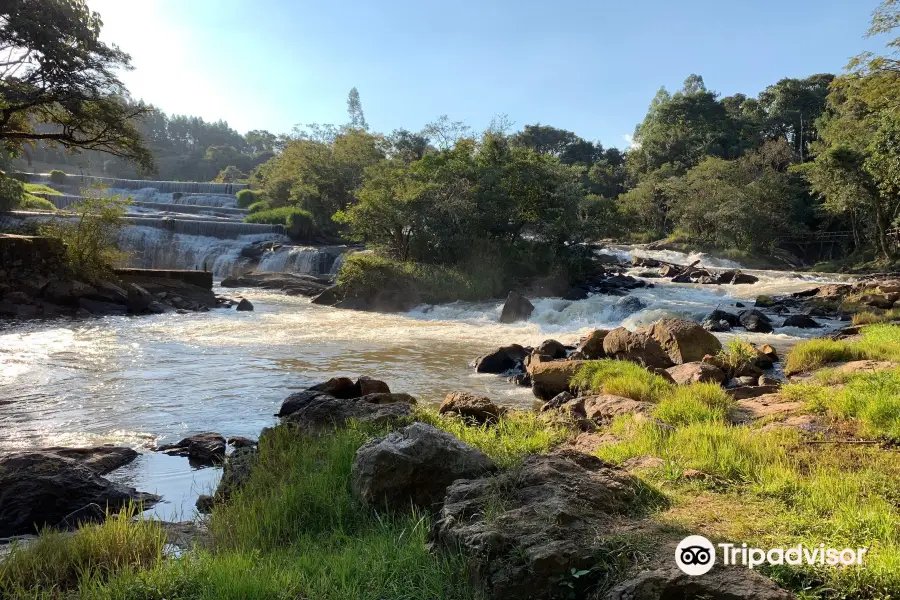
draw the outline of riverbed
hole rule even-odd
[[[533,346],[550,337],[569,344],[595,328],[639,327],[670,315],[699,319],[716,307],[736,311],[738,301],[750,305],[758,294],[785,294],[836,278],[757,271],[761,282],[745,286],[680,285],[648,278],[655,287],[635,290],[627,301],[611,296],[594,296],[585,300],[533,299],[536,309],[529,322],[503,326],[498,320],[502,302],[464,303],[420,307],[406,314],[381,314],[341,310],[309,304],[309,300],[260,290],[226,290],[227,295],[244,295],[255,304],[255,312],[220,310],[200,313],[41,322],[12,325],[0,331],[0,453],[51,446],[83,446],[107,443],[128,445],[145,452],[135,463],[109,476],[145,491],[160,493],[166,501],[153,511],[164,518],[191,518],[195,497],[214,488],[220,469],[193,469],[186,459],[150,453],[155,444],[176,441],[187,434],[205,431],[256,438],[261,429],[276,422],[273,415],[286,395],[330,377],[368,375],[387,381],[394,391],[408,392],[426,403],[438,403],[450,390],[480,392],[505,405],[522,409],[533,406],[531,390],[507,383],[502,377],[475,374],[468,364],[479,355],[509,342]],[[798,340],[824,331],[787,328],[766,335],[737,332],[739,337],[785,348]]]

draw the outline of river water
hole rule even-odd
[[[833,278],[815,278],[787,273],[757,272],[762,281],[751,286],[692,286],[652,280],[656,287],[634,291],[644,307],[634,313],[617,297],[595,296],[578,302],[539,298],[531,321],[506,326],[498,322],[502,302],[461,303],[419,308],[406,314],[391,315],[340,310],[310,304],[308,300],[259,290],[219,290],[231,296],[242,294],[255,304],[255,312],[220,310],[201,313],[40,322],[12,325],[0,331],[0,453],[56,445],[77,446],[110,443],[129,445],[146,452],[135,463],[109,476],[166,498],[154,511],[164,518],[190,518],[196,494],[211,491],[219,475],[219,469],[192,469],[185,459],[149,453],[154,444],[175,441],[190,433],[210,431],[256,438],[261,428],[275,423],[273,415],[286,395],[330,377],[368,375],[387,381],[393,390],[411,393],[425,403],[439,402],[450,390],[481,392],[506,405],[527,409],[533,401],[530,389],[517,387],[494,375],[476,375],[468,365],[474,357],[508,343],[537,344],[550,337],[568,344],[594,328],[637,327],[673,314],[698,319],[717,306],[735,311],[734,302],[752,300],[759,294],[787,294]],[[782,329],[767,335],[739,333],[740,337],[784,347],[823,330]]]

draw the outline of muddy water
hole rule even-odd
[[[549,337],[569,343],[596,327],[639,326],[670,315],[698,319],[717,306],[728,309],[761,293],[784,293],[810,287],[816,280],[772,273],[753,286],[683,286],[657,282],[655,287],[634,292],[642,307],[628,306],[620,298],[599,296],[576,302],[538,298],[532,321],[514,325],[499,325],[500,302],[423,307],[401,316],[338,310],[309,304],[307,300],[253,290],[228,290],[229,294],[243,293],[255,303],[255,312],[214,311],[194,314],[20,324],[0,331],[0,452],[57,445],[126,444],[143,450],[202,430],[255,437],[261,428],[274,423],[273,414],[286,395],[329,377],[371,375],[387,381],[393,390],[409,392],[425,402],[439,402],[449,390],[479,391],[511,407],[531,407],[531,390],[515,387],[496,376],[474,374],[467,364],[479,354],[508,343],[536,344]],[[215,486],[218,469],[191,469],[186,460],[149,453],[111,476],[144,490],[160,493],[167,500],[155,512],[167,518],[192,516],[195,496]],[[771,335],[740,336],[784,346],[817,332],[786,329]]]

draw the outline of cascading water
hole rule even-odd
[[[243,189],[248,189],[248,184],[225,183],[137,180],[75,175],[65,175],[65,185],[78,187],[85,186],[101,186],[111,189],[128,190],[132,191],[152,188],[161,193],[182,193],[219,194],[232,195]],[[29,174],[33,181],[50,182],[49,173],[43,174]]]
[[[594,252],[601,255],[608,255],[623,261],[629,261],[635,257],[652,259],[668,263],[680,265],[689,265],[699,260],[698,265],[702,267],[734,269],[744,268],[737,261],[712,257],[705,253],[699,252],[686,253],[672,250],[651,250],[635,246],[623,245],[610,245]]]

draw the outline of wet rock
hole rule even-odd
[[[509,346],[502,347],[491,353],[476,359],[475,364],[476,372],[499,374],[521,367],[524,360],[529,354],[528,350],[518,344],[513,344]]]
[[[501,312],[500,323],[512,323],[529,319],[534,309],[533,305],[528,299],[513,291],[510,291]]]
[[[227,277],[221,281],[221,285],[228,288],[239,287],[255,287],[265,289],[274,289],[282,291],[289,295],[312,296],[318,296],[330,287],[327,278],[310,275],[286,273],[250,273],[245,275]]]
[[[94,300],[87,298],[80,298],[76,301],[79,308],[87,311],[92,315],[98,316],[107,315],[122,315],[128,312],[127,306],[113,303]]]
[[[305,390],[300,392],[292,394],[284,400],[278,412],[275,416],[280,417],[285,417],[295,412],[299,409],[307,405],[309,401],[318,396],[330,396],[324,392],[313,390]]]
[[[0,458],[0,537],[34,533],[44,527],[72,528],[81,523],[104,520],[107,509],[114,513],[134,502],[148,508],[160,500],[158,496],[138,492],[131,488],[110,481],[76,460],[52,453],[36,451],[11,454]]]
[[[813,328],[819,328],[824,327],[810,317],[805,315],[793,315],[786,318],[781,327]]]
[[[859,302],[868,306],[887,310],[893,307],[897,299],[896,294],[868,294],[860,297]]]
[[[555,410],[560,408],[567,403],[575,398],[571,393],[565,391],[558,394],[545,403],[540,410],[544,412],[551,410]]]
[[[762,333],[771,333],[773,329],[770,318],[760,311],[755,309],[750,309],[739,312],[739,320],[742,326],[748,331]]]
[[[111,282],[102,280],[98,282],[95,282],[94,286],[97,291],[91,299],[118,304],[127,304],[128,299],[126,290]]]
[[[139,453],[132,448],[108,445],[94,447],[82,448],[50,447],[40,451],[69,459],[95,472],[99,475],[104,475],[130,463],[138,457]]]
[[[234,436],[227,439],[227,444],[237,449],[250,448],[256,447],[258,442],[244,436]]]
[[[705,355],[718,353],[722,347],[718,339],[696,322],[682,319],[663,319],[650,327],[647,333],[658,342],[674,364],[701,361]]]
[[[635,362],[649,368],[668,368],[674,364],[667,353],[663,349],[659,342],[644,331],[630,332],[622,326],[609,332],[605,337],[603,343],[604,352],[608,357]]]
[[[617,303],[616,301],[615,310],[622,316],[628,316],[646,308],[646,303],[636,296],[627,296],[622,298]]]
[[[364,396],[378,393],[385,394],[390,394],[391,392],[388,384],[383,381],[366,376],[360,376],[356,383],[356,388],[358,391],[358,396]]]
[[[456,480],[477,478],[497,469],[493,461],[480,451],[466,444],[451,434],[424,423],[417,422],[382,437],[367,442],[357,451],[351,470],[351,488],[354,495],[365,504],[404,511],[411,505],[428,510],[442,503],[448,486]]]
[[[79,299],[91,297],[97,294],[97,290],[93,287],[87,284],[71,280],[56,280],[48,284],[44,290],[44,297],[54,303],[66,305],[77,306]]]
[[[335,306],[344,298],[340,286],[335,285],[330,287],[329,287],[311,299],[311,303],[313,304],[329,306]]]
[[[291,410],[289,414],[281,419],[284,423],[291,424],[311,433],[345,425],[351,421],[381,425],[393,424],[412,415],[415,399],[406,394],[373,394],[358,398],[348,399],[340,399],[324,394],[307,394],[301,393],[288,398],[282,406],[282,410]]]
[[[779,386],[782,384],[781,380],[765,375],[761,375],[758,379],[756,385],[761,386]]]
[[[532,390],[535,396],[544,401],[548,401],[562,392],[571,391],[570,381],[583,364],[583,361],[558,361],[540,363],[531,367],[530,374],[532,381]]]
[[[711,364],[700,362],[690,362],[665,369],[677,385],[688,385],[692,383],[703,382],[711,382],[721,384],[726,381],[727,376],[721,369]]]
[[[482,581],[489,597],[496,600],[529,599],[558,597],[564,590],[559,587],[571,569],[588,570],[593,569],[616,520],[630,509],[642,486],[635,478],[595,457],[568,449],[549,455],[533,455],[525,458],[521,466],[493,477],[457,480],[449,486],[440,516],[433,526],[432,537],[437,546],[466,554],[473,579]],[[603,575],[598,573],[574,581],[576,588],[566,590],[575,598],[584,597]]]
[[[770,394],[777,394],[781,385],[756,386],[757,380],[748,380],[753,382],[747,386],[733,387],[725,391],[735,400],[746,400]]]
[[[566,359],[567,352],[566,347],[561,343],[555,340],[550,339],[543,342],[535,349],[535,352],[541,355],[547,355],[551,360]]]
[[[754,306],[759,308],[774,307],[777,303],[772,297],[765,295],[759,295],[755,301]]]
[[[215,464],[220,463],[224,460],[226,447],[226,440],[221,434],[212,432],[205,432],[186,437],[176,443],[159,446],[157,451],[176,456],[184,456],[200,463],[209,464]]]
[[[768,344],[764,344],[758,348],[758,351],[770,359],[773,363],[778,361],[778,356],[777,352],[774,347]]]
[[[242,298],[237,305],[236,310],[239,311],[253,311],[254,307],[252,303],[246,298]]]
[[[478,423],[497,422],[505,411],[487,397],[465,392],[450,392],[439,407],[439,414],[455,414]]]
[[[734,285],[740,285],[753,284],[758,282],[758,277],[739,271],[735,271],[729,281],[724,280],[721,275],[719,279],[720,283],[728,283]]]

